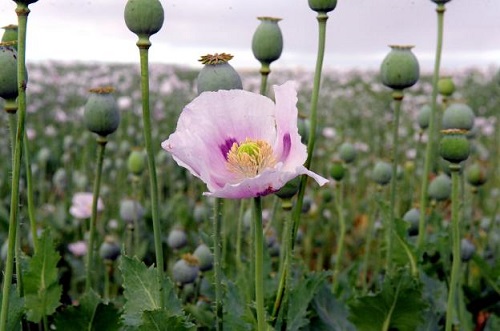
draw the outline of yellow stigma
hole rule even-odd
[[[255,177],[265,169],[274,167],[276,163],[272,148],[269,143],[262,140],[253,140],[248,138],[240,144],[234,142],[227,156],[227,166],[228,170],[238,175],[239,179]]]

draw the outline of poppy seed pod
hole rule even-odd
[[[145,155],[143,151],[139,150],[135,149],[137,150],[132,150],[127,160],[127,168],[129,172],[135,175],[139,175],[144,171],[145,167]]]
[[[372,178],[377,184],[382,185],[382,186],[387,184],[391,181],[392,175],[392,168],[390,164],[386,162],[382,161],[378,161],[380,162],[377,162],[373,170],[372,174]]]
[[[476,162],[471,165],[467,168],[466,174],[466,178],[469,184],[473,186],[478,187],[482,185],[486,182],[487,178],[487,174],[485,170],[480,163]]]
[[[428,194],[429,198],[437,201],[441,201],[445,200],[449,198],[451,194],[452,184],[451,180],[449,176],[445,174],[441,174],[433,179],[430,183],[428,189]]]
[[[6,100],[6,104],[4,106],[5,110],[10,113],[14,113],[17,109],[16,99],[18,95],[17,66],[17,53],[13,47],[6,44],[0,44],[0,97]]]
[[[199,262],[199,267],[200,271],[206,271],[211,270],[213,266],[213,262],[214,258],[212,253],[210,249],[207,245],[203,244],[200,244],[195,250],[193,254],[198,260]]]
[[[17,3],[15,4],[20,4],[29,5],[29,4],[37,2],[39,0],[15,0],[13,1]]]
[[[336,8],[337,2],[337,0],[308,0],[309,7],[313,10],[313,11],[326,13],[332,11]]]
[[[433,2],[439,5],[443,5],[452,0],[430,0]]]
[[[282,19],[270,17],[257,17],[261,22],[254,34],[252,40],[252,51],[256,59],[265,65],[269,65],[280,57],[283,49],[283,38],[278,22]]]
[[[391,45],[391,50],[387,56],[384,59],[381,65],[381,71],[380,69],[382,83],[388,87],[397,90],[401,90],[413,86],[418,81],[420,73],[419,64],[417,59],[411,50],[414,46],[407,46]]]
[[[344,178],[346,170],[342,162],[338,161],[334,161],[330,169],[330,174],[333,179],[337,181],[341,181]]]
[[[439,152],[442,158],[450,162],[457,164],[467,159],[470,153],[470,145],[469,141],[465,136],[466,131],[454,129],[442,130],[442,137],[439,146]]]
[[[300,176],[297,177],[289,181],[279,190],[275,193],[279,198],[284,199],[290,199],[298,192],[300,184]]]
[[[16,25],[11,24],[11,25],[4,26],[2,29],[4,29],[4,32],[2,36],[1,42],[16,42],[17,44],[18,36],[18,26]]]
[[[115,240],[114,238],[110,236],[106,236],[105,240],[104,241],[101,245],[99,249],[99,253],[100,257],[104,260],[115,261],[121,254],[120,246],[119,245]]]
[[[353,144],[346,142],[341,145],[339,149],[339,155],[342,160],[346,163],[350,163],[354,161],[356,159],[357,153],[356,149]]]
[[[444,111],[442,119],[442,129],[457,129],[470,131],[473,128],[475,115],[472,110],[468,105],[461,103],[453,103]]]
[[[199,272],[199,263],[198,259],[194,256],[190,254],[184,254],[181,259],[177,261],[174,265],[172,269],[172,273],[173,279],[177,284],[184,285],[189,284],[194,282],[198,276]]]
[[[428,128],[430,122],[430,118],[432,110],[432,109],[429,105],[425,105],[420,108],[417,118],[417,119],[419,126],[422,130],[424,130]]]
[[[439,79],[437,87],[438,87],[438,92],[443,96],[448,97],[452,95],[454,93],[455,89],[455,85],[451,77],[447,76]]]
[[[234,89],[242,89],[242,82],[240,76],[232,66],[227,62],[233,58],[233,56],[225,53],[216,54],[209,54],[202,56],[199,60],[204,66],[199,73],[197,79],[197,86],[198,94],[207,91],[229,90]]]
[[[85,106],[84,115],[84,121],[88,130],[97,134],[100,136],[104,137],[114,132],[118,127],[120,121],[120,117],[116,101],[112,94],[114,89],[110,87],[105,87],[101,88],[90,89],[91,94],[89,97]]]
[[[136,34],[139,38],[144,37],[148,38],[160,30],[164,21],[164,10],[159,0],[128,0],[124,12],[125,23],[130,31]]]

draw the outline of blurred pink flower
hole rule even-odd
[[[205,195],[224,198],[246,198],[266,195],[277,191],[289,181],[299,175],[306,174],[315,179],[318,184],[322,185],[329,181],[302,166],[307,157],[306,145],[302,144],[297,127],[297,94],[294,82],[288,82],[280,86],[274,86],[276,104],[270,99],[261,95],[241,90],[210,92],[204,92],[185,107],[179,118],[176,131],[162,144],[162,148],[171,153],[175,161],[206,183],[209,191]]]
[[[84,241],[79,241],[72,243],[68,244],[68,249],[74,256],[79,257],[83,256],[87,254],[87,243]]]
[[[91,217],[92,210],[92,206],[93,194],[89,192],[79,192],[75,193],[72,199],[72,205],[69,210],[71,215],[76,218],[83,219]],[[101,212],[104,208],[103,201],[99,197],[97,205],[97,210]]]

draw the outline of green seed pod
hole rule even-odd
[[[39,0],[14,0],[14,2],[17,2],[15,3],[20,4],[29,5],[29,4],[37,2]]]
[[[373,170],[372,175],[372,179],[377,183],[382,186],[387,184],[391,181],[392,175],[392,168],[390,164],[386,162],[382,161],[378,161],[380,162],[377,162]]]
[[[452,184],[449,176],[445,174],[441,174],[433,179],[430,183],[428,189],[428,196],[432,199],[438,201],[443,201],[449,198],[451,194],[451,188]]]
[[[427,129],[429,125],[432,109],[429,105],[425,105],[421,107],[419,112],[418,115],[417,120],[420,127],[423,130]]]
[[[173,279],[176,283],[183,285],[190,284],[194,282],[198,276],[199,272],[198,259],[190,254],[184,254],[181,259],[177,261],[174,265],[172,269],[172,273]]]
[[[401,90],[413,86],[418,81],[420,73],[419,64],[417,59],[411,50],[414,46],[407,46],[391,45],[391,50],[382,63],[380,73],[381,71],[381,79],[383,84],[388,87],[397,90]]]
[[[145,155],[143,151],[142,150],[134,149],[130,154],[127,160],[127,168],[129,172],[135,175],[141,175],[145,168]]]
[[[16,25],[11,24],[3,27],[4,31],[1,41],[2,42],[15,42],[17,45],[18,35],[18,26]],[[16,46],[14,46],[12,47],[16,48]]]
[[[309,137],[310,131],[310,123],[309,119],[303,117],[299,117],[297,123],[299,135],[301,136],[301,142],[306,145],[307,145]]]
[[[214,258],[212,253],[208,246],[204,244],[200,244],[195,250],[193,254],[198,260],[199,262],[199,267],[200,271],[207,271],[212,269],[213,265]]]
[[[17,109],[16,99],[18,95],[17,66],[17,53],[15,49],[11,46],[2,43],[0,46],[0,97],[6,100],[5,110],[10,113],[14,113]]]
[[[342,180],[345,175],[345,168],[342,162],[338,161],[334,161],[330,169],[330,174],[333,179],[337,181],[338,181]]]
[[[405,221],[409,224],[408,233],[411,237],[418,234],[419,225],[420,213],[419,209],[415,208],[413,208],[409,210],[404,214],[403,219]]]
[[[141,204],[137,201],[132,199],[127,198],[120,201],[119,212],[120,216],[122,220],[128,223],[133,223],[133,222],[141,219],[144,215],[144,209]]]
[[[177,228],[173,228],[175,229],[171,230],[167,238],[167,243],[170,248],[175,249],[180,249],[186,246],[187,244],[187,235],[183,229]]]
[[[101,245],[99,249],[99,253],[100,257],[104,260],[115,261],[120,255],[121,254],[120,247],[113,237],[107,235],[104,241]]]
[[[202,56],[200,60],[204,66],[199,73],[197,79],[197,86],[198,94],[207,91],[229,90],[234,89],[242,89],[242,82],[240,76],[232,66],[227,62],[233,58],[233,56],[225,53],[217,54],[217,53],[213,55],[209,54]]]
[[[128,0],[124,12],[125,23],[130,31],[136,34],[139,38],[143,37],[147,39],[152,35],[158,32],[162,27],[164,20],[164,10],[159,0]]]
[[[451,129],[446,130],[442,130],[443,135],[440,141],[439,148],[439,152],[442,158],[452,163],[457,164],[467,159],[470,153],[470,144],[468,140],[465,135],[465,131],[461,130]]]
[[[104,137],[114,132],[118,127],[120,121],[120,117],[116,101],[112,94],[115,89],[108,87],[101,88],[90,89],[91,94],[89,97],[85,106],[84,115],[84,121],[88,130],[97,134],[100,136]]]
[[[293,179],[287,182],[281,189],[274,193],[280,198],[283,199],[290,199],[298,192],[300,184],[300,176],[298,176]]]
[[[438,92],[443,96],[447,97],[451,96],[454,92],[455,90],[455,85],[453,81],[450,76],[447,76],[440,78],[438,82]]]
[[[476,187],[482,186],[487,180],[487,173],[481,164],[477,162],[475,162],[467,168],[466,173],[466,178],[469,184]]]
[[[342,160],[346,163],[351,163],[356,159],[357,153],[357,152],[353,144],[346,142],[339,147],[339,155]]]
[[[282,19],[270,17],[257,17],[261,22],[254,34],[252,40],[252,50],[256,59],[264,65],[269,65],[280,57],[283,49],[283,38],[278,22]]]
[[[442,119],[442,129],[451,129],[470,130],[473,128],[475,116],[471,108],[467,105],[463,103],[453,103],[444,111]]]
[[[433,2],[439,5],[442,4],[444,5],[445,4],[450,1],[452,0],[430,0]]]
[[[313,11],[326,13],[332,11],[336,8],[337,2],[337,0],[308,0],[309,7],[313,10]]]

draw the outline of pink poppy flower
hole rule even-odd
[[[217,92],[204,92],[185,107],[179,118],[176,131],[165,141],[161,144],[162,148],[171,153],[175,161],[206,183],[209,191],[205,195],[223,198],[248,198],[266,195],[277,191],[289,181],[299,175],[306,174],[312,177],[320,186],[329,181],[307,169],[303,165],[307,157],[307,151],[298,134],[297,121],[298,111],[296,106],[297,94],[294,82],[288,82],[280,86],[274,86],[276,104],[270,99],[261,95],[241,90],[221,90]]]
[[[72,199],[72,205],[70,208],[70,213],[73,217],[77,218],[82,219],[90,218],[92,213],[92,206],[93,194],[88,192],[79,192],[75,193]],[[97,210],[101,212],[104,208],[103,201],[99,197],[97,205]]]

